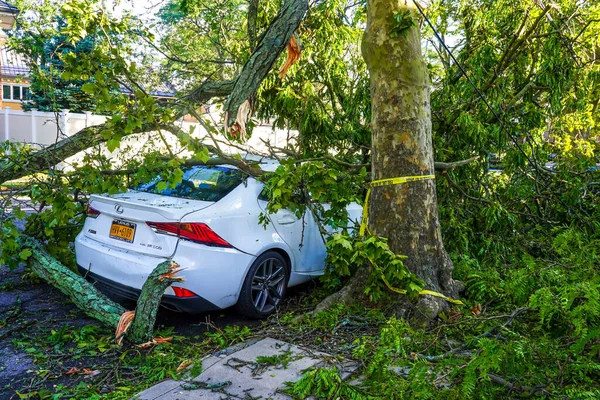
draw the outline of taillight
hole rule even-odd
[[[233,247],[218,235],[204,223],[173,223],[151,222],[146,222],[148,226],[149,226],[157,232],[166,234],[175,235],[183,239],[189,240],[194,242],[211,246],[226,247]]]
[[[88,204],[86,213],[88,218],[97,218],[100,214],[100,212],[89,205],[89,202]]]
[[[153,229],[159,233],[163,233],[170,234],[176,236],[178,236],[179,232],[179,224],[177,223],[168,223],[150,222],[146,222],[148,226],[149,226]]]
[[[176,297],[196,297],[197,295],[193,292],[187,289],[179,287],[173,286],[172,287]]]

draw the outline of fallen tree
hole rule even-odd
[[[167,287],[176,282],[181,282],[184,278],[176,276],[178,265],[170,261],[161,262],[152,272],[143,286],[135,311],[129,311],[103,294],[84,278],[72,271],[49,254],[41,244],[31,237],[22,236],[18,239],[22,247],[31,249],[31,253],[28,262],[33,271],[40,277],[69,297],[72,302],[87,315],[117,330],[115,337],[118,343],[123,336],[130,342],[138,344],[148,342],[153,339],[153,330],[161,297]],[[124,324],[121,319],[127,320]]]
[[[286,0],[277,15],[272,21],[236,79],[217,82],[206,81],[191,91],[175,105],[167,103],[167,107],[173,106],[176,117],[182,117],[187,113],[201,106],[214,97],[227,97],[226,112],[229,116],[235,116],[240,108],[257,90],[290,40],[293,34],[298,28],[308,8],[308,0]],[[51,146],[26,154],[21,154],[18,159],[6,158],[0,161],[0,183],[13,180],[49,169],[77,153],[106,142],[116,133],[122,137],[164,128],[165,121],[157,120],[148,120],[145,124],[129,130],[123,128],[127,125],[127,118],[123,117],[119,123],[108,122],[100,125],[85,128],[72,136],[59,140]],[[226,123],[234,124],[234,117],[230,122],[226,115]]]

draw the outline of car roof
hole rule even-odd
[[[247,154],[242,156],[242,159],[247,162],[258,164],[258,167],[263,170],[269,172],[275,171],[280,164],[278,160],[271,158],[262,157],[252,154]],[[233,169],[240,169],[234,165],[224,163],[220,165],[226,166]]]

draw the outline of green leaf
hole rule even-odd
[[[24,261],[25,261],[32,255],[32,251],[31,250],[27,248],[28,249],[23,249],[19,254],[19,258]]]
[[[96,85],[93,83],[89,83],[89,82],[82,85],[81,88],[82,91],[88,94],[94,94],[96,91]]]
[[[107,147],[110,152],[112,152],[120,146],[120,139],[117,139],[113,138],[107,141]]]

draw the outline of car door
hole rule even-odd
[[[295,261],[295,265],[294,272],[298,273],[313,274],[320,274],[324,269],[326,254],[326,249],[317,225],[311,213],[308,210],[303,216],[299,218],[292,212],[286,209],[282,209],[273,214],[269,215],[272,225],[279,235],[292,250]],[[268,200],[262,192],[258,199],[259,206],[262,210],[266,210]]]

